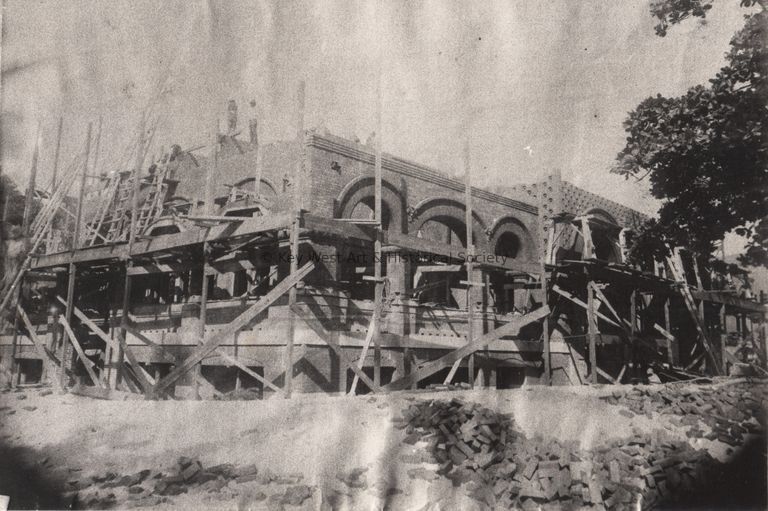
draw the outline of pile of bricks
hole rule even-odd
[[[658,429],[651,434],[642,434],[637,430],[631,438],[608,444],[593,450],[582,450],[574,443],[561,443],[554,439],[530,438],[515,430],[513,418],[476,405],[454,399],[449,401],[427,401],[409,406],[395,422],[397,427],[405,430],[407,443],[426,442],[429,452],[423,459],[413,456],[411,463],[430,462],[439,464],[438,473],[444,474],[458,484],[466,484],[471,495],[493,508],[541,508],[601,507],[609,509],[624,509],[649,506],[661,502],[668,504],[690,498],[709,481],[716,479],[719,465],[705,450],[695,450],[688,442],[675,438],[664,430]]]
[[[227,463],[208,467],[204,467],[199,460],[187,457],[180,457],[167,473],[146,469],[132,474],[120,476],[113,472],[68,482],[69,490],[74,494],[80,493],[79,500],[88,508],[105,508],[115,506],[117,497],[115,493],[128,495],[128,500],[142,500],[144,504],[156,505],[168,501],[168,497],[176,496],[191,490],[203,493],[217,493],[231,483],[240,484],[255,482],[260,485],[278,484],[287,486],[283,492],[272,495],[270,499],[276,503],[298,505],[312,495],[312,487],[300,484],[303,478],[301,474],[279,476],[266,469],[261,471],[254,465],[237,466]]]
[[[708,387],[687,388],[674,385],[633,387],[629,390],[617,390],[604,399],[611,404],[621,405],[629,409],[619,412],[628,417],[643,414],[651,418],[656,413],[674,416],[671,421],[677,426],[692,426],[686,433],[690,437],[717,440],[733,447],[743,443],[745,434],[758,432],[766,426],[766,418],[763,411],[768,403],[768,389],[744,382],[740,384]],[[750,420],[754,417],[757,422]]]

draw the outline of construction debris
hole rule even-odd
[[[148,469],[122,476],[112,472],[87,478],[70,480],[67,484],[72,498],[86,508],[109,508],[116,502],[119,494],[126,492],[132,500],[139,498],[150,499],[142,504],[151,505],[167,502],[169,498],[193,491],[201,493],[217,493],[229,485],[243,485],[253,483],[264,486],[272,484],[287,486],[284,490],[280,489],[269,498],[277,505],[290,505],[297,506],[312,495],[313,487],[299,484],[304,477],[300,474],[278,476],[267,470],[261,471],[253,464],[236,467],[228,463],[204,467],[199,459],[182,456],[166,473]]]
[[[686,501],[695,491],[718,477],[720,465],[705,449],[694,449],[691,444],[663,429],[655,430],[652,434],[637,432],[631,437],[590,451],[580,450],[576,444],[527,437],[518,431],[512,417],[457,399],[446,401],[435,400],[411,405],[395,421],[398,427],[405,430],[407,444],[417,440],[426,444],[429,454],[423,458],[416,456],[404,461],[415,463],[438,463],[438,471],[459,484],[465,484],[473,496],[490,507],[534,509],[546,503],[568,508],[589,506],[616,509]],[[699,392],[668,387],[657,389],[634,388],[618,395],[618,391],[604,399],[612,403],[629,403],[635,413],[659,413],[683,416],[679,426],[690,426],[687,437],[704,437],[734,446],[742,445],[746,435],[764,431],[767,390],[744,384],[725,387],[702,388]],[[409,471],[411,478],[425,478],[425,469]]]

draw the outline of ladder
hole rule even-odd
[[[706,333],[706,327],[703,322],[703,319],[698,315],[696,304],[688,286],[682,260],[677,253],[675,257],[667,257],[666,260],[674,279],[677,283],[683,297],[686,306],[691,316],[704,348],[718,374],[722,374],[720,366],[716,358],[712,347]],[[675,259],[681,264],[678,268]]]
[[[165,177],[167,169],[167,164],[165,164],[157,170],[153,176],[149,178],[150,188],[146,197],[138,212],[136,226],[136,235],[142,234],[157,218],[162,213],[167,187],[165,181]]]
[[[133,189],[133,178],[131,174],[126,175],[126,172],[118,172],[113,176],[114,182],[114,191],[108,199],[105,209],[101,212],[101,216],[97,223],[97,227],[98,231],[94,231],[90,246],[97,244],[99,238],[105,243],[110,243],[122,240],[122,235],[127,218],[130,213],[130,206]]]

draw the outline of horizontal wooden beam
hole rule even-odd
[[[53,254],[34,257],[31,264],[32,269],[63,265],[71,263],[80,263],[103,260],[117,260],[139,255],[209,242],[280,229],[287,229],[292,223],[292,215],[282,213],[268,216],[248,218],[240,222],[191,229],[183,232],[152,237],[136,241],[130,254],[127,243],[121,243],[105,246],[98,246]]]
[[[700,290],[691,290],[691,294],[694,299],[707,301],[707,302],[723,304],[745,311],[757,313],[764,313],[768,312],[766,305],[732,295],[724,291]]]

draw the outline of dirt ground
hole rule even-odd
[[[647,432],[662,428],[726,463],[738,459],[751,444],[736,448],[720,442],[686,437],[685,428],[671,424],[668,414],[628,415],[625,408],[599,399],[617,389],[613,386],[588,387],[533,387],[511,390],[399,393],[382,396],[345,397],[318,395],[296,396],[290,400],[275,398],[259,401],[107,401],[54,392],[45,388],[28,388],[0,393],[0,494],[11,495],[10,508],[121,508],[140,507],[164,509],[329,509],[328,496],[334,494],[343,509],[484,509],[462,489],[438,474],[413,478],[413,465],[401,461],[420,453],[421,446],[404,443],[405,432],[394,427],[393,418],[414,401],[458,398],[512,415],[520,431],[527,436],[579,442],[583,449],[592,449],[640,431]],[[186,493],[161,497],[145,482],[134,493],[122,486],[103,489],[95,480],[150,470],[152,475],[172,473],[180,456],[198,460],[204,468],[228,463],[237,467],[255,465],[261,474],[270,473],[278,480],[232,480],[210,492],[204,487],[190,487]],[[308,487],[309,495],[296,505],[278,500],[292,484]],[[356,471],[365,482],[351,485],[344,475]],[[438,467],[425,460],[422,466],[431,471]]]

